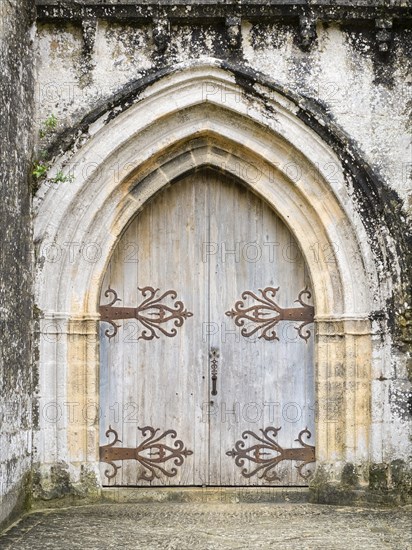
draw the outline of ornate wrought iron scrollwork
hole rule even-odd
[[[282,308],[275,303],[274,299],[279,288],[268,287],[259,290],[261,297],[251,291],[244,291],[241,296],[243,299],[236,302],[234,308],[226,312],[227,316],[233,318],[237,326],[241,327],[241,334],[245,337],[249,337],[261,330],[261,334],[257,337],[270,341],[279,340],[275,328],[277,324],[281,321],[289,320],[294,321],[301,321],[301,324],[295,328],[298,332],[298,336],[306,341],[310,338],[311,332],[307,329],[303,330],[308,324],[313,322],[314,318],[314,307],[304,302],[302,298],[305,294],[309,300],[311,297],[311,292],[306,288],[300,292],[295,303],[299,303],[303,307],[295,308]],[[250,305],[246,305],[246,300],[251,298],[257,302]]]
[[[99,306],[99,312],[101,316],[100,320],[111,324],[113,331],[106,329],[105,334],[111,340],[117,333],[117,329],[121,326],[116,324],[115,320],[135,318],[144,328],[138,339],[151,340],[154,338],[159,338],[157,331],[168,337],[174,337],[177,333],[176,327],[181,327],[187,318],[194,315],[187,310],[181,301],[176,301],[171,305],[162,302],[165,298],[169,298],[174,301],[177,297],[177,293],[173,290],[169,290],[157,297],[156,296],[160,289],[155,289],[148,286],[143,288],[139,288],[144,299],[138,307],[118,307],[113,305],[117,302],[121,301],[118,297],[117,292],[109,287],[105,293],[106,298],[113,294],[113,300],[108,304]]]
[[[167,430],[157,436],[155,435],[161,430],[148,426],[139,429],[142,433],[143,437],[149,436],[136,448],[119,447],[114,447],[115,444],[121,442],[116,431],[110,427],[106,432],[106,437],[113,433],[115,439],[110,443],[100,447],[100,461],[108,463],[113,469],[113,471],[105,470],[105,476],[109,479],[114,478],[121,467],[116,465],[113,461],[120,460],[128,460],[133,459],[139,462],[144,469],[137,480],[152,481],[156,478],[160,478],[162,474],[168,477],[173,477],[177,475],[177,467],[182,466],[184,459],[188,456],[193,454],[193,451],[187,449],[181,440],[175,440],[177,434],[175,430]],[[169,436],[174,441],[169,444],[159,442],[163,439],[165,439]],[[160,464],[172,462],[174,466],[168,470]]]
[[[281,481],[275,470],[276,466],[282,461],[287,460],[297,461],[302,463],[296,467],[300,476],[304,479],[308,479],[313,472],[302,473],[302,469],[308,464],[315,461],[315,447],[303,442],[302,437],[305,433],[310,440],[311,432],[306,428],[300,432],[296,441],[302,445],[302,448],[283,448],[274,440],[281,428],[268,427],[260,430],[264,435],[260,436],[250,431],[243,432],[242,436],[242,440],[237,441],[234,448],[230,451],[225,452],[227,456],[232,456],[235,460],[235,464],[242,469],[241,473],[243,477],[250,478],[257,474],[259,478],[268,482]],[[250,437],[255,439],[256,443],[246,446],[246,440]],[[245,467],[246,461],[249,461],[250,469]]]

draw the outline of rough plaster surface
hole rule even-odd
[[[374,35],[370,30],[346,29],[333,24],[317,24],[317,44],[308,52],[302,51],[296,43],[296,30],[293,26],[281,23],[251,23],[245,20],[242,24],[242,52],[236,61],[262,73],[298,95],[310,98],[321,103],[336,122],[356,143],[365,160],[402,196],[408,209],[411,209],[411,173],[412,153],[410,116],[412,96],[412,29],[404,29],[396,34],[389,60],[376,59]],[[104,101],[152,68],[171,65],[208,56],[223,58],[232,57],[227,50],[225,25],[171,25],[170,45],[161,61],[155,56],[151,25],[98,21],[95,44],[89,64],[82,55],[83,43],[81,29],[72,23],[58,24],[38,24],[37,57],[37,88],[36,117],[39,124],[53,112],[58,117],[60,129],[75,124],[100,101]]]

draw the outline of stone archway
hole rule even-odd
[[[207,165],[240,180],[268,203],[287,224],[303,251],[313,284],[316,318],[317,467],[327,468],[332,477],[338,475],[344,463],[368,461],[371,429],[370,404],[370,371],[372,363],[372,335],[370,313],[380,305],[380,294],[369,290],[378,288],[375,263],[363,226],[346,185],[342,163],[328,145],[298,117],[296,104],[288,98],[261,85],[255,93],[247,92],[237,84],[233,75],[209,61],[170,74],[145,89],[136,103],[108,123],[105,115],[90,128],[88,141],[69,157],[58,159],[55,168],[74,173],[73,183],[39,190],[34,237],[39,248],[39,268],[36,286],[37,304],[43,313],[40,332],[40,395],[41,427],[37,437],[38,459],[46,477],[51,466],[59,462],[68,464],[72,483],[77,483],[85,467],[98,474],[98,375],[99,355],[97,335],[99,293],[105,269],[118,239],[133,216],[162,188],[183,175]]]

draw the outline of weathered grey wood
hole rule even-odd
[[[307,380],[313,364],[313,337],[306,343],[297,337],[292,325],[286,334],[287,323],[278,325],[280,341],[271,342],[255,338],[244,338],[232,320],[225,316],[225,311],[230,310],[246,289],[255,292],[268,286],[280,287],[278,304],[284,307],[293,307],[299,292],[309,284],[302,257],[289,230],[260,199],[247,190],[216,177],[210,187],[210,227],[211,241],[219,244],[221,252],[210,256],[210,320],[219,327],[219,332],[212,337],[211,344],[220,348],[218,395],[213,400],[217,414],[211,415],[211,449],[211,484],[233,485],[246,483],[259,484],[263,482],[253,476],[250,480],[243,477],[240,470],[226,455],[246,429],[260,435],[260,429],[270,426],[281,427],[279,442],[284,448],[300,446],[294,441],[299,432],[307,426],[314,433],[313,419],[308,418],[307,407],[313,404],[313,380]],[[281,484],[305,484],[291,462],[282,462],[277,469],[282,472]],[[302,412],[300,419],[291,414],[295,409],[294,402]],[[230,250],[234,250],[235,254],[224,254]],[[288,341],[287,334],[292,335],[292,341]]]
[[[205,240],[204,224],[195,224],[196,219],[205,219],[205,205],[204,196],[195,192],[196,188],[191,181],[171,188],[157,197],[131,224],[119,243],[117,252],[110,263],[108,270],[111,274],[102,290],[109,285],[118,292],[124,306],[135,306],[143,299],[137,287],[153,286],[163,292],[172,289],[177,292],[177,296],[194,315],[178,328],[176,337],[170,338],[163,335],[150,341],[136,340],[141,334],[141,326],[135,321],[121,321],[117,341],[103,344],[112,351],[107,366],[102,363],[102,370],[112,371],[114,361],[119,373],[117,379],[107,386],[106,405],[116,397],[122,408],[138,409],[137,421],[127,422],[127,417],[117,424],[122,446],[135,447],[143,440],[137,428],[149,425],[162,431],[170,429],[176,430],[178,439],[182,439],[188,449],[198,451],[187,458],[175,477],[162,476],[151,484],[195,485],[204,484],[207,467],[207,423],[202,423],[200,403],[206,398],[207,378],[203,369],[207,367],[207,346],[201,342],[201,319],[207,318],[207,278],[202,271],[206,268],[196,244]],[[125,461],[115,480],[117,484],[127,485],[148,484],[138,479],[143,471],[135,461]],[[137,256],[138,263],[130,262]],[[167,468],[175,466],[172,460]],[[165,442],[172,443],[170,436]],[[203,281],[205,288],[199,286]]]
[[[246,429],[260,435],[260,430],[269,426],[282,427],[277,439],[282,447],[299,447],[295,440],[302,429],[308,427],[313,435],[309,443],[314,444],[313,334],[307,343],[296,336],[295,322],[278,324],[279,341],[269,342],[263,339],[243,337],[232,319],[225,315],[247,289],[255,292],[268,286],[280,287],[276,302],[283,307],[293,307],[300,291],[310,284],[303,259],[288,228],[263,201],[245,188],[212,172],[192,175],[163,191],[133,220],[120,240],[109,266],[103,286],[101,303],[108,302],[103,293],[109,285],[117,291],[123,306],[135,306],[143,300],[137,287],[151,286],[162,291],[173,289],[193,316],[185,321],[172,339],[164,336],[148,341],[136,339],[142,334],[140,324],[134,320],[119,321],[121,327],[116,338],[109,342],[101,332],[101,444],[108,443],[104,433],[110,423],[119,434],[121,446],[137,447],[143,438],[137,428],[149,425],[161,430],[174,429],[193,455],[187,457],[174,478],[161,475],[152,485],[259,485],[268,483],[256,476],[249,479],[243,477],[233,458],[227,455]],[[106,484],[146,485],[150,482],[139,480],[143,470],[136,461],[124,461],[115,479]],[[276,468],[281,475],[280,485],[306,485],[292,462],[286,460]],[[209,354],[212,347],[219,350],[217,396],[211,396],[212,387]],[[102,463],[102,475],[108,465]]]

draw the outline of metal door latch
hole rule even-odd
[[[216,394],[217,396],[217,388],[216,390],[217,382],[217,372],[218,366],[219,350],[216,348],[212,347],[209,354],[210,359],[211,371],[212,389],[211,394],[215,396]]]

